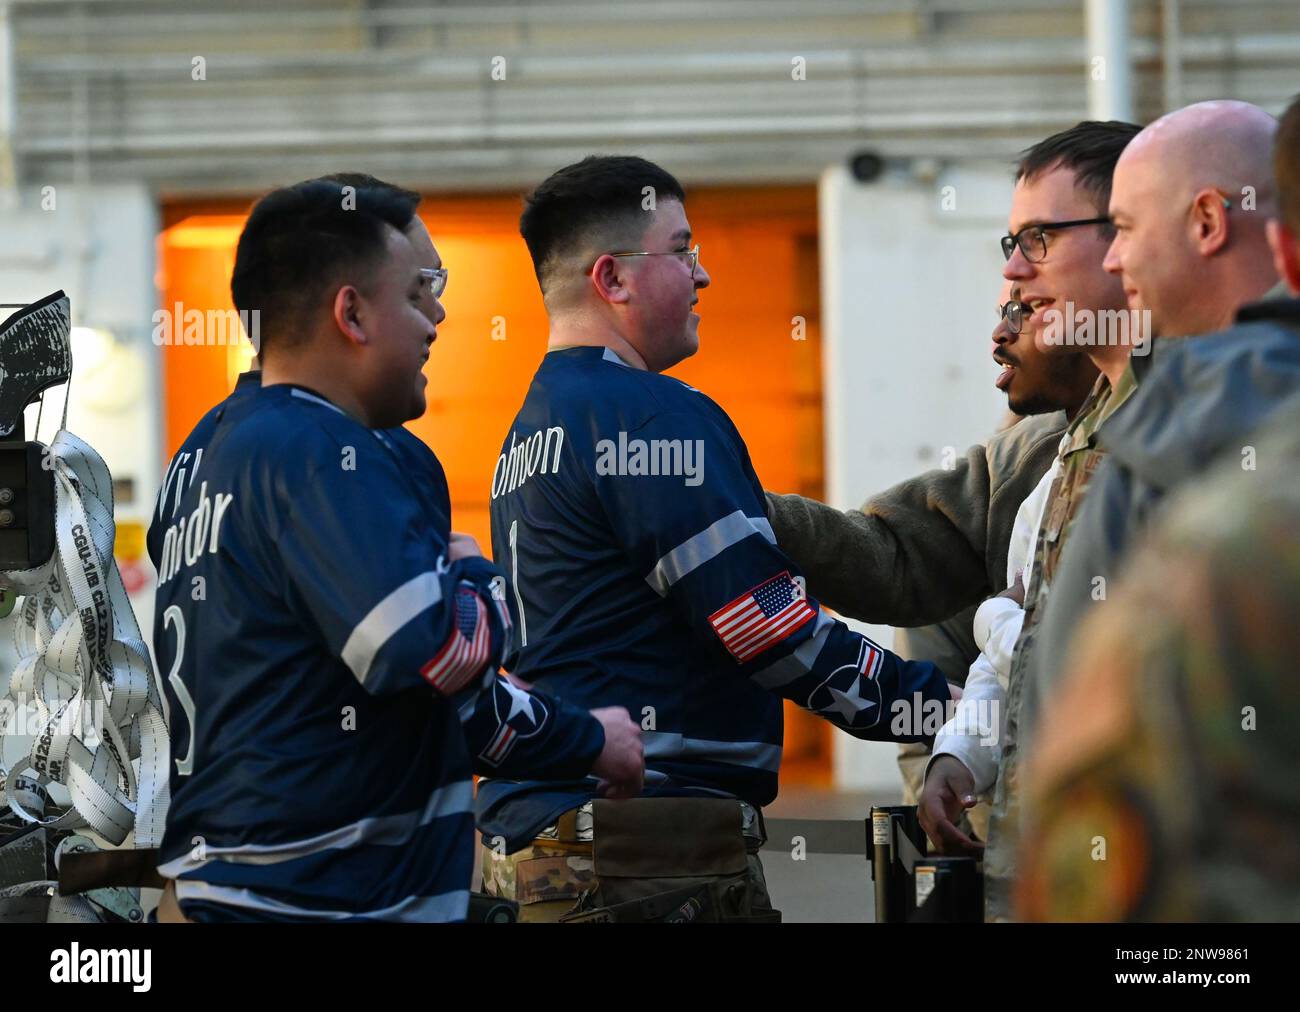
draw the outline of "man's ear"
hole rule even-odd
[[[1212,188],[1206,188],[1197,193],[1193,201],[1192,210],[1192,219],[1194,231],[1194,241],[1199,253],[1207,257],[1215,255],[1227,244],[1229,236],[1228,214],[1229,210],[1225,205],[1225,198]]]
[[[602,254],[593,265],[591,272],[592,284],[600,296],[609,303],[618,304],[626,303],[630,297],[623,266],[618,258],[608,254]]]
[[[346,285],[339,288],[335,294],[332,310],[333,317],[337,327],[352,343],[359,345],[369,344],[369,340],[359,318],[361,298],[360,294],[354,286]]]
[[[1279,276],[1293,295],[1300,296],[1300,237],[1279,219],[1270,219],[1266,224],[1266,234],[1273,257],[1273,262]]]

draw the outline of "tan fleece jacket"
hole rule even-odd
[[[843,511],[801,496],[767,493],[767,511],[780,548],[802,569],[810,596],[842,615],[874,623],[908,627],[937,622],[1004,589],[1008,546],[1017,510],[1050,465],[1065,427],[1064,412],[1031,417],[969,449],[952,470],[936,469],[907,480],[868,499],[860,509]]]

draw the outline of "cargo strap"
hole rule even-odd
[[[23,822],[64,830],[87,826],[111,845],[122,845],[134,829],[136,847],[150,848],[160,844],[169,795],[169,747],[165,707],[151,660],[113,558],[115,530],[111,476],[101,457],[82,440],[62,428],[48,448],[46,464],[54,475],[56,551],[49,561],[33,569],[0,573],[0,585],[23,595],[21,606],[2,622],[11,626],[19,658],[6,690],[16,713],[34,712],[32,750],[7,770],[0,770],[9,807]],[[66,786],[72,807],[47,815],[47,783]]]

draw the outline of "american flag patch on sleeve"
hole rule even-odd
[[[746,662],[776,644],[814,618],[816,612],[808,603],[802,590],[786,571],[741,595],[709,616],[710,623],[728,651],[740,662]]]
[[[486,609],[480,596],[467,586],[458,587],[454,597],[454,614],[451,632],[442,648],[421,670],[425,678],[443,695],[452,695],[482,671],[488,660],[490,649],[490,629]]]

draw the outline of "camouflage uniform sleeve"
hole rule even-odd
[[[1141,512],[1138,506],[1148,498],[1113,457],[1106,457],[1100,466],[1077,513],[1065,534],[1060,563],[1043,603],[1033,648],[1025,657],[1023,696],[1019,721],[1021,748],[1026,748],[1045,706],[1060,684],[1064,659],[1076,631],[1092,610],[1106,598],[1109,585],[1121,568]]]
[[[1064,676],[1027,758],[1018,912],[1029,920],[1184,921],[1294,920],[1300,913],[1294,868],[1300,867],[1300,737],[1300,702],[1293,661],[1300,649],[1300,561],[1293,532],[1300,527],[1300,416],[1299,412],[1290,419],[1294,431],[1266,451],[1273,466],[1244,474],[1234,459],[1175,503],[1104,603],[1090,611],[1066,660]]]

